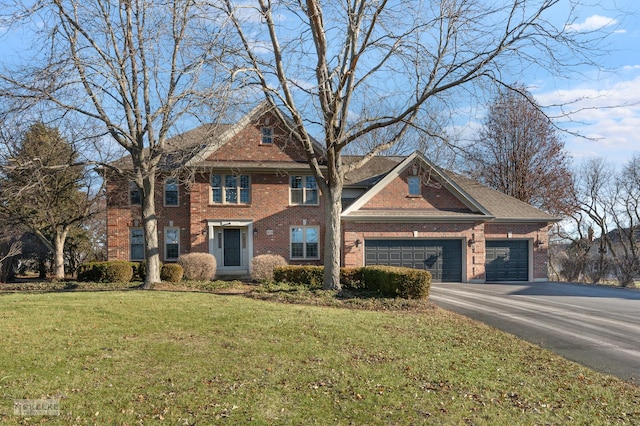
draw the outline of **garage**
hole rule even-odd
[[[381,265],[409,267],[419,269],[425,269],[432,273],[432,281],[443,282],[462,282],[462,240],[365,240],[365,265]]]
[[[485,267],[486,273],[486,281],[528,281],[529,277],[529,244],[527,240],[486,240],[486,263]]]

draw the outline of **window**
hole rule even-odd
[[[261,144],[264,145],[269,145],[273,144],[273,129],[270,127],[261,127]]]
[[[318,205],[318,191],[316,181],[314,176],[291,176],[290,181],[290,204],[295,205]]]
[[[421,195],[420,178],[419,176],[410,176],[407,178],[408,186],[408,192],[410,196],[417,196]]]
[[[319,227],[309,227],[304,226],[300,227],[291,227],[291,234],[290,255],[291,259],[319,259]]]
[[[164,190],[164,200],[165,206],[178,206],[179,202],[178,195],[178,186],[177,179],[173,178],[169,178],[165,181]]]
[[[165,228],[165,249],[164,256],[165,260],[177,260],[179,256],[179,244],[180,232],[179,228]]]
[[[219,204],[250,204],[250,179],[249,175],[221,175],[217,174],[211,176],[212,203]]]
[[[142,228],[130,228],[130,260],[135,261],[144,260],[144,234]]]
[[[141,205],[141,196],[140,191],[136,183],[132,181],[128,183],[130,184],[129,185],[130,205]]]

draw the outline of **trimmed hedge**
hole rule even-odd
[[[363,270],[364,268],[361,267],[357,268],[340,268],[340,281],[344,289],[352,289],[356,290],[361,289],[365,289],[365,285],[364,281]]]
[[[284,282],[308,285],[311,288],[322,288],[323,282],[324,267],[322,266],[307,265],[301,266],[279,266],[274,268],[274,274],[273,279],[277,282]]]
[[[122,282],[130,282],[133,277],[135,263],[124,261],[111,261],[109,262],[92,262],[81,265],[78,269],[77,277],[78,281],[111,283]]]
[[[162,281],[166,281],[176,283],[181,281],[183,276],[184,271],[181,265],[173,263],[171,264],[166,264],[161,267],[160,277]]]
[[[341,282],[344,289],[366,290],[379,293],[386,297],[396,297],[410,299],[427,299],[431,283],[431,275],[428,271],[409,268],[382,266],[368,266],[359,268],[341,268]],[[323,266],[287,266],[274,268],[274,281],[308,285],[311,288],[322,288],[324,268]]]
[[[398,297],[408,299],[427,299],[431,283],[431,275],[428,271],[402,267],[376,266],[363,267],[363,279],[368,289],[378,292],[388,297]]]

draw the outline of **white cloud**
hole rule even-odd
[[[623,164],[635,154],[640,153],[640,78],[638,74],[634,78],[615,82],[606,81],[590,82],[588,86],[583,86],[576,88],[536,94],[536,98],[541,105],[563,105],[563,111],[568,114],[555,120],[560,126],[583,136],[565,136],[567,150],[577,159],[589,157],[603,157],[617,165]],[[552,108],[547,111],[551,115],[560,115],[560,108]]]
[[[578,23],[570,24],[565,27],[567,31],[579,32],[596,31],[617,24],[617,20],[608,17],[597,15],[593,15],[585,19],[584,23]]]

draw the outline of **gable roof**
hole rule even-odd
[[[350,173],[345,179],[345,187],[370,188],[342,212],[343,220],[388,220],[393,219],[405,221],[419,220],[442,221],[489,221],[502,223],[515,222],[526,222],[535,223],[560,221],[560,219],[519,200],[487,187],[473,180],[450,171],[441,169],[427,159],[417,151],[407,157],[375,157],[355,174]],[[433,210],[380,209],[376,210],[363,210],[363,206],[406,169],[416,163],[422,165],[429,173],[429,178],[446,189],[468,208],[468,212]],[[358,158],[348,159],[348,163]]]
[[[162,168],[169,169],[182,166],[191,167],[205,166],[203,167],[220,166],[224,168],[251,170],[256,169],[291,170],[305,170],[309,167],[306,161],[283,161],[275,162],[237,161],[227,162],[223,164],[206,160],[221,147],[232,140],[235,136],[252,123],[260,118],[260,116],[274,109],[264,100],[234,124],[210,123],[201,125],[193,129],[181,133],[166,140],[166,149],[160,164]],[[131,155],[126,155],[111,164],[125,168],[132,168]],[[315,138],[310,139],[317,153],[324,157],[324,148]],[[293,120],[279,110],[277,116],[283,117],[288,127],[294,127]]]
[[[199,152],[195,153],[185,164],[185,166],[190,166],[207,165],[207,160],[214,152],[234,138],[239,133],[253,122],[266,113],[273,110],[267,101],[263,101],[244,116],[236,123],[225,128],[223,132],[219,134],[216,138],[208,141],[208,143],[203,145]],[[287,126],[291,127],[295,126],[293,122],[286,114],[279,110],[277,116],[281,116],[286,122]],[[323,154],[324,150],[319,142],[312,138],[310,138],[316,152]],[[286,164],[282,163],[281,166],[286,168]],[[246,164],[247,167],[252,164]]]

